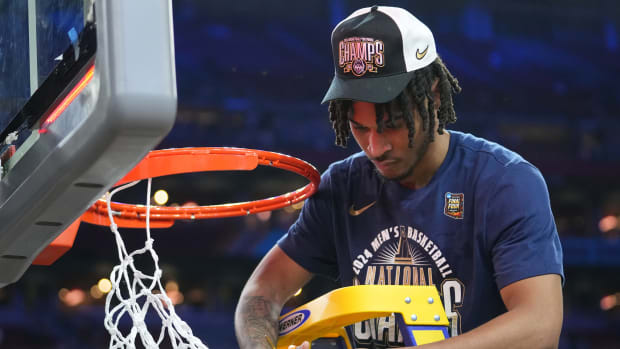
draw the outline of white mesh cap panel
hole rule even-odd
[[[436,47],[433,35],[429,28],[423,23],[406,10],[400,8],[383,6],[379,6],[378,11],[382,12],[392,18],[400,30],[403,41],[403,54],[405,61],[407,72],[419,69],[427,66],[433,62],[437,57]],[[418,59],[418,55],[423,56],[422,59]]]

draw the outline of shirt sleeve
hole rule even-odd
[[[333,198],[331,172],[331,167],[321,177],[321,182],[317,191],[313,196],[306,200],[297,221],[290,227],[287,233],[278,242],[278,246],[292,259],[311,273],[322,275],[336,280],[339,275],[336,258],[336,250],[334,242],[333,223]]]
[[[508,166],[504,175],[497,182],[487,203],[487,240],[492,258],[496,283],[499,289],[519,280],[545,274],[558,274],[564,279],[562,260],[562,250],[550,204],[547,186],[540,172],[535,167],[528,163],[516,163]]]

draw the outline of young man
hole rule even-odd
[[[438,57],[431,31],[410,13],[400,8],[374,6],[358,10],[339,24],[331,34],[336,75],[323,101],[330,101],[329,110],[338,145],[345,146],[350,133],[363,151],[330,166],[324,174],[318,192],[306,202],[298,220],[260,263],[243,290],[236,313],[236,332],[241,348],[269,348],[278,341],[277,320],[284,302],[316,273],[336,279],[344,286],[364,284],[435,285],[440,293],[450,324],[451,339],[424,346],[430,348],[557,348],[562,321],[562,252],[549,202],[547,187],[539,171],[517,154],[497,144],[463,133],[445,130],[445,125],[456,121],[451,95],[460,91],[458,83]],[[402,347],[402,338],[392,318],[379,318],[356,324],[351,331],[357,348]]]

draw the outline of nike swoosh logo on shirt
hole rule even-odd
[[[352,204],[349,210],[349,214],[353,216],[357,216],[359,215],[371,207],[377,202],[375,201],[374,201],[369,204],[361,208],[356,210]]]

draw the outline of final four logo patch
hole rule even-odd
[[[463,219],[464,207],[464,193],[454,193],[446,192],[445,199],[444,214],[452,218],[457,219]]]

